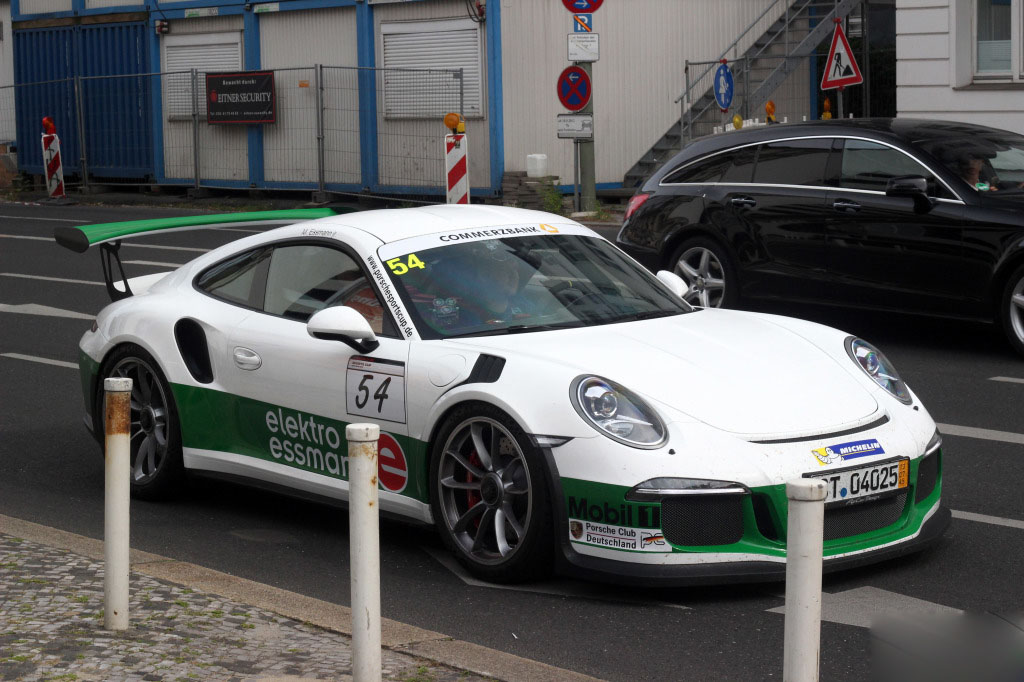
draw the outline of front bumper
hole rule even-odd
[[[747,561],[681,564],[638,564],[579,554],[566,541],[556,562],[559,572],[604,582],[637,584],[653,587],[670,587],[694,585],[783,581],[786,576],[786,561]],[[939,540],[951,521],[951,511],[939,504],[914,538],[857,554],[827,558],[823,562],[823,572],[840,571],[887,560],[922,550]]]

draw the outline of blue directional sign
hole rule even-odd
[[[573,14],[573,29],[575,33],[587,33],[592,32],[593,28],[592,18],[593,14]]]
[[[726,63],[722,63],[716,71],[714,78],[714,83],[713,88],[716,101],[723,112],[727,111],[732,103],[734,92],[734,79],[731,71]]]

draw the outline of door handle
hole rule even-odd
[[[836,199],[832,205],[835,210],[843,212],[855,212],[859,211],[861,207],[859,203],[851,201]]]
[[[735,206],[743,206],[752,208],[756,206],[756,200],[750,197],[735,197],[730,199],[730,203]]]
[[[260,368],[262,364],[262,359],[256,352],[250,349],[242,347],[235,347],[233,353],[235,365],[239,368],[248,371],[252,371]]]

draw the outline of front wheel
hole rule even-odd
[[[1000,314],[1002,325],[1011,344],[1019,354],[1024,355],[1024,265],[1021,265],[1011,274],[1001,297]]]
[[[116,349],[104,363],[97,399],[98,414],[102,416],[105,404],[102,378],[123,377],[132,379],[130,430],[131,495],[141,499],[161,499],[169,496],[178,489],[183,477],[183,467],[178,416],[174,399],[166,380],[152,356],[139,346],[127,344]]]
[[[541,454],[518,425],[500,410],[485,404],[470,404],[457,409],[445,420],[434,443],[431,461],[431,503],[435,523],[446,545],[474,575],[495,582],[518,582],[542,576],[550,570],[553,533],[550,506]]]

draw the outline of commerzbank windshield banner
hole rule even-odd
[[[207,122],[211,124],[231,123],[242,124],[276,123],[276,101],[273,71],[250,71],[231,73],[207,73],[206,81]]]

